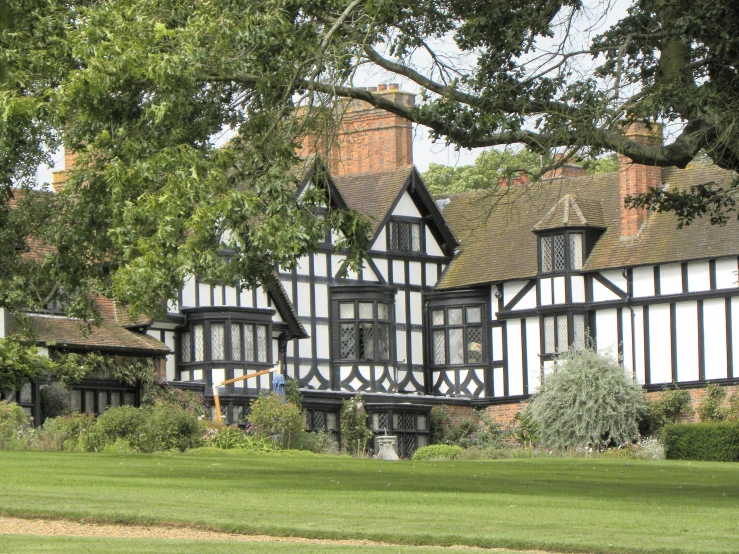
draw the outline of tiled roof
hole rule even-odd
[[[334,183],[348,206],[370,219],[374,226],[371,239],[377,234],[380,225],[414,169],[413,165],[407,165],[399,168],[347,175],[333,178]]]
[[[565,194],[549,211],[545,216],[536,223],[533,228],[535,231],[539,231],[567,227],[590,227],[604,229],[606,228],[602,207],[599,201],[578,200],[577,196],[572,194]]]
[[[567,194],[575,199],[586,220],[596,225],[598,206],[601,210],[605,228],[584,266],[585,271],[739,255],[739,221],[732,218],[725,227],[712,226],[708,219],[699,219],[682,229],[677,229],[677,218],[671,213],[651,213],[641,233],[635,239],[622,239],[620,233],[619,172],[557,180],[503,189],[497,193],[481,191],[452,196],[443,213],[461,244],[460,252],[448,268],[439,284],[438,289],[450,289],[534,277],[537,273],[537,237],[532,230]],[[726,185],[732,181],[734,174],[707,163],[693,163],[685,169],[669,168],[662,169],[662,181],[671,187],[687,189],[692,185],[714,182]]]

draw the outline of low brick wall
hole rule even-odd
[[[484,413],[493,418],[494,421],[502,425],[508,425],[513,422],[516,414],[524,409],[527,403],[517,402],[509,404],[498,404],[489,406],[483,409]],[[452,405],[447,407],[452,424],[459,424],[463,419],[476,417],[476,410],[469,406],[456,406]]]
[[[693,414],[682,417],[680,421],[688,423],[691,422],[699,422],[697,411],[697,409],[702,400],[706,397],[706,387],[702,388],[686,389],[690,395],[693,410]],[[657,400],[668,391],[654,391],[646,393],[648,399],[651,401]],[[732,385],[723,387],[726,391],[726,398],[728,398],[739,391],[739,385]]]

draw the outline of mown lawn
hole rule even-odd
[[[18,514],[143,523],[162,522],[188,523],[235,532],[319,538],[364,538],[396,543],[520,548],[596,552],[735,552],[739,551],[739,464],[563,459],[504,460],[485,462],[383,462],[338,457],[270,455],[129,455],[29,452],[0,452],[0,511],[7,515]]]

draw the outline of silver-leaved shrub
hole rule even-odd
[[[531,415],[538,428],[539,440],[542,445],[552,448],[563,449],[581,447],[598,449],[634,441],[638,436],[638,420],[647,412],[648,406],[642,389],[611,356],[600,354],[591,349],[571,349],[558,358],[555,371],[545,376],[541,389],[532,399],[530,406]]]

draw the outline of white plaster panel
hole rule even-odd
[[[634,307],[634,347],[636,367],[636,379],[639,384],[645,384],[645,363],[644,340],[644,332],[643,307]]]
[[[373,260],[380,273],[387,283],[389,281],[388,259],[382,259],[378,258]]]
[[[346,279],[351,280],[355,280],[356,282],[360,278],[358,273],[350,269],[347,269],[347,274]]]
[[[330,359],[330,350],[329,327],[326,325],[316,325],[315,337],[317,349],[317,357],[320,359]]]
[[[219,384],[225,380],[225,369],[221,368],[215,368],[211,370],[211,378],[213,384]]]
[[[527,354],[528,386],[528,393],[534,393],[540,388],[541,374],[540,343],[539,318],[528,318],[525,320],[526,330]]]
[[[298,314],[302,317],[310,317],[312,312],[311,309],[310,295],[311,289],[309,283],[299,282],[297,284],[297,306]]]
[[[405,265],[403,261],[394,260],[392,261],[393,275],[393,283],[406,284],[405,269]]]
[[[694,381],[698,379],[699,371],[698,333],[697,318],[697,302],[680,302],[676,303],[675,316],[676,339],[677,353],[677,381]]]
[[[314,256],[314,275],[322,277],[327,277],[327,255],[323,253],[315,253]]]
[[[362,279],[366,281],[374,282],[378,282],[379,280],[373,268],[363,261],[362,274]]]
[[[704,339],[705,379],[716,379],[727,378],[726,312],[724,299],[717,299],[704,300],[703,307]]]
[[[345,380],[346,379],[350,376],[352,371],[352,367],[350,366],[341,366],[339,369],[339,377],[341,381]]]
[[[425,274],[425,285],[431,287],[435,286],[437,282],[437,265],[432,263],[426,263]]]
[[[190,370],[180,371],[180,381],[190,381]]]
[[[596,302],[601,302],[615,300],[619,300],[619,296],[607,288],[598,281],[593,278],[593,300]]]
[[[507,320],[507,338],[508,344],[507,348],[508,356],[508,377],[509,395],[520,395],[524,393],[523,388],[523,375],[521,333],[521,320]]]
[[[192,380],[197,381],[202,381],[203,379],[203,371],[202,369],[192,370]]]
[[[502,331],[502,327],[493,327],[492,330],[492,361],[499,361],[503,360],[503,346]]]
[[[175,378],[176,361],[174,353],[175,353],[175,333],[171,331],[166,331],[164,336],[164,340],[165,344],[169,347],[172,352],[172,354],[167,355],[166,360],[166,379],[172,382]]]
[[[312,358],[311,342],[313,339],[313,337],[309,337],[307,338],[303,338],[298,340],[299,357],[301,358],[308,359]]]
[[[654,270],[653,266],[645,266],[641,267],[637,267],[632,269],[633,281],[633,293],[634,297],[646,297],[655,295]]]
[[[234,369],[234,378],[235,378],[243,376],[243,370],[241,369]],[[240,388],[244,388],[245,386],[245,382],[243,379],[242,381],[238,381],[234,383],[234,387]]]
[[[421,216],[413,201],[408,192],[404,192],[400,199],[398,203],[393,210],[392,215],[397,216],[412,217],[416,217],[420,218]]]
[[[739,297],[733,297],[731,300],[731,312],[732,324],[731,328],[732,334],[731,338],[733,346],[732,350],[733,356],[733,377],[739,376]]]
[[[252,291],[249,289],[245,289],[240,292],[241,307],[253,307],[253,302]],[[284,285],[284,280],[283,283]],[[289,281],[288,284],[289,286]]]
[[[297,274],[302,275],[306,275],[306,276],[310,274],[310,261],[308,255],[304,255],[297,260],[296,265],[296,270]]]
[[[688,276],[688,291],[691,292],[710,290],[710,282],[709,261],[698,261],[696,262],[689,262],[687,270]]]
[[[219,307],[224,305],[223,298],[223,285],[217,285],[213,287],[213,306]]]
[[[571,294],[572,302],[576,303],[580,303],[585,302],[585,280],[584,276],[580,275],[574,275],[570,277]]]
[[[399,363],[403,363],[407,362],[407,356],[406,333],[403,331],[396,331],[396,342],[397,360]]]
[[[409,273],[408,277],[409,279],[409,283],[413,285],[419,285],[419,286],[423,284],[422,279],[421,262],[409,262]]]
[[[199,306],[211,306],[210,299],[210,285],[208,284],[198,283],[199,302]]]
[[[155,329],[148,329],[146,332],[147,335],[159,340],[160,336],[160,334],[159,330]]]
[[[332,254],[331,257],[331,275],[335,277],[338,273],[341,266],[341,263],[345,260],[345,256],[336,255]]]
[[[545,279],[540,279],[539,283],[541,306],[547,306],[552,304],[552,287],[551,278],[543,278]]]
[[[504,283],[503,284],[503,302],[504,306],[510,303],[513,298],[520,292],[527,283],[527,281],[509,281]]]
[[[662,295],[675,294],[679,294],[683,292],[682,287],[682,279],[681,264],[667,264],[660,266],[660,291]]]
[[[417,292],[410,292],[410,307],[411,323],[421,325],[423,322],[423,316],[422,297],[421,293]]]
[[[232,307],[238,305],[237,297],[238,293],[236,288],[227,285],[226,290],[226,305]]]
[[[426,254],[433,256],[444,256],[443,252],[437,242],[432,233],[427,225],[425,225]]]
[[[553,304],[562,304],[566,302],[565,277],[562,276],[553,278]]]
[[[178,301],[176,300],[171,300],[167,301],[167,312],[170,313],[179,313],[179,308]]]
[[[493,391],[494,397],[500,397],[504,396],[504,377],[503,373],[505,369],[501,367],[497,367],[493,369]]]
[[[405,295],[401,290],[396,296],[395,310],[396,320],[397,323],[406,323],[406,310],[405,306],[406,304],[405,299]]]
[[[518,310],[531,309],[536,308],[536,288],[534,287],[527,292],[511,310]]]
[[[552,360],[547,360],[549,361],[545,361],[542,367],[543,374],[545,378],[551,374],[555,369],[555,362]]]
[[[280,312],[276,309],[276,305],[275,308],[274,306],[275,312],[273,316],[272,315],[273,323],[284,322],[284,320],[280,314]]]
[[[329,311],[328,286],[323,284],[315,284],[315,296],[316,302],[315,311],[316,311],[315,315],[318,317],[329,317]]]
[[[382,228],[375,238],[371,246],[371,250],[378,251],[387,251],[387,243],[386,226],[383,226]]]
[[[371,380],[371,371],[369,366],[358,366],[358,371],[360,376],[367,380]]]
[[[331,376],[330,367],[331,366],[325,365],[318,365],[317,367],[318,371],[322,377],[328,381],[330,381]]]
[[[412,364],[417,365],[423,365],[424,361],[423,356],[423,333],[414,331],[411,334],[412,360]]]
[[[607,310],[600,310],[596,311],[596,344],[598,352],[609,355],[617,360],[618,354],[618,342],[617,309],[609,309]]]
[[[633,375],[634,368],[633,365],[633,350],[631,326],[632,324],[631,311],[626,308],[622,308],[622,324],[623,322],[622,330],[623,342],[622,346],[623,352],[623,358],[622,362],[625,369],[629,375]]]
[[[649,307],[650,365],[650,374],[652,383],[668,383],[672,381],[671,366],[671,343],[670,310],[669,305],[654,305]]]
[[[182,303],[183,307],[196,307],[195,292],[195,279],[192,277],[188,277],[184,285],[182,292]]]
[[[735,288],[738,284],[737,269],[737,258],[721,258],[716,260],[716,285],[717,289]]]
[[[601,275],[612,283],[617,287],[624,292],[628,291],[627,290],[627,281],[620,270],[607,270],[599,272]]]

